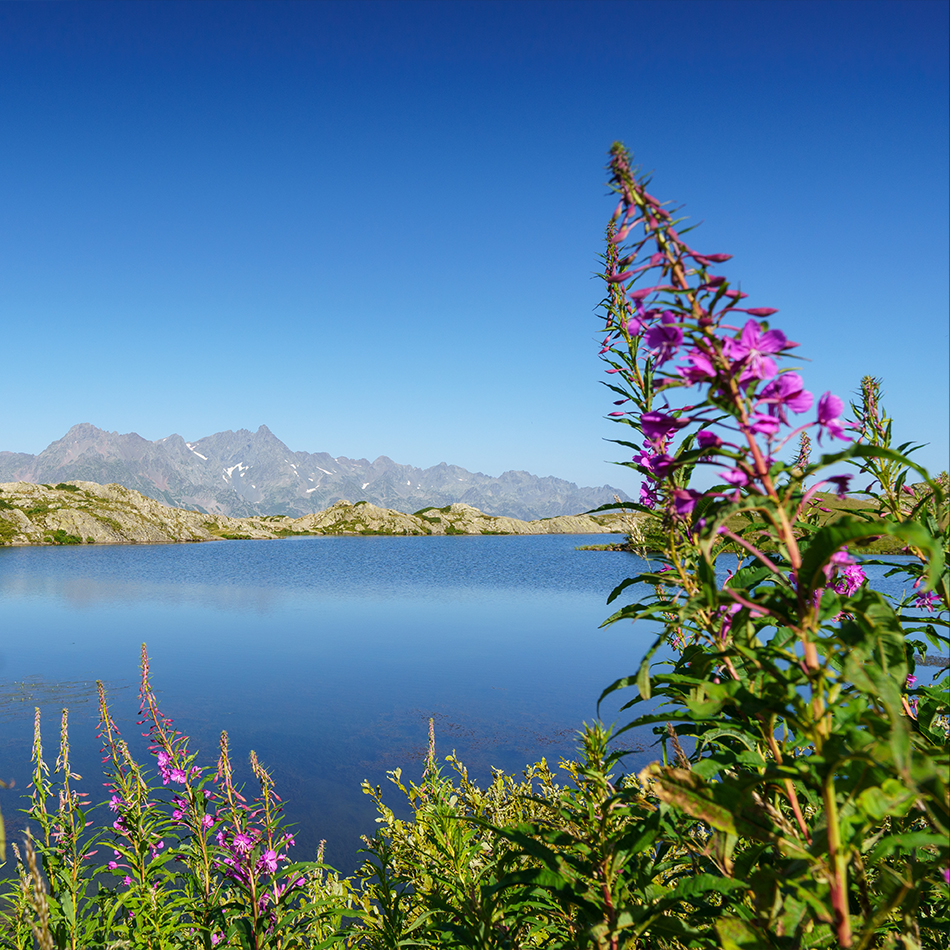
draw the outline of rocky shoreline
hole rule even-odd
[[[104,485],[79,480],[49,485],[18,482],[0,483],[0,545],[172,543],[244,539],[276,539],[294,536],[349,535],[392,535],[403,536],[503,534],[507,535],[626,533],[629,516],[614,511],[596,515],[573,515],[530,521],[487,515],[465,503],[425,508],[411,515],[365,502],[338,501],[327,509],[301,517],[271,516],[232,517],[169,507],[134,490],[115,484]]]

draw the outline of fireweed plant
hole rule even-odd
[[[142,648],[141,716],[153,761],[148,771],[135,761],[100,692],[100,726],[108,799],[97,824],[70,768],[66,717],[53,781],[45,764],[37,719],[30,817],[35,831],[17,850],[19,881],[2,916],[4,945],[13,947],[284,948],[356,947],[377,950],[415,947],[782,950],[945,947],[950,923],[950,829],[947,670],[925,684],[915,670],[928,645],[947,652],[948,604],[946,480],[933,481],[909,458],[913,445],[892,446],[892,423],[882,407],[880,380],[866,376],[846,422],[844,401],[829,392],[815,398],[797,371],[782,364],[797,345],[769,321],[775,309],[745,306],[745,295],[715,271],[730,255],[695,252],[618,143],[610,150],[610,183],[619,200],[606,231],[603,357],[616,405],[610,416],[631,433],[618,441],[644,482],[639,504],[626,506],[650,519],[648,568],[612,591],[642,597],[604,622],[653,621],[663,629],[635,674],[612,683],[600,698],[628,689],[631,720],[616,731],[585,725],[577,762],[562,762],[563,785],[542,759],[519,779],[499,773],[481,790],[453,755],[445,772],[436,761],[434,733],[420,784],[388,774],[412,815],[398,819],[378,786],[364,785],[380,813],[356,879],[345,879],[319,863],[293,864],[271,777],[251,754],[259,794],[249,803],[234,781],[226,732],[216,770],[203,767],[158,706]],[[653,730],[663,760],[625,775],[620,735],[634,728]],[[868,562],[906,581],[904,596],[892,599],[867,585]],[[903,555],[871,559],[860,549],[883,536]],[[812,462],[813,441],[829,453]]]
[[[3,946],[58,948],[126,947],[161,948],[194,947],[289,948],[318,946],[318,939],[339,932],[341,916],[351,902],[347,886],[318,862],[292,863],[286,852],[294,844],[292,835],[282,828],[281,803],[269,774],[251,752],[251,765],[260,793],[250,802],[234,782],[227,732],[222,732],[217,769],[198,766],[188,740],[160,710],[151,684],[149,660],[144,644],[141,653],[140,721],[155,768],[147,770],[136,761],[112,718],[101,682],[99,686],[99,734],[108,800],[97,833],[85,833],[92,823],[86,795],[73,790],[79,776],[70,771],[67,720],[64,711],[54,785],[44,758],[37,709],[33,755],[34,771],[28,816],[39,833],[26,841],[26,859],[18,852],[19,887],[4,916]]]
[[[680,850],[680,872],[718,895],[715,912],[699,922],[684,904],[681,910],[690,943],[746,947],[943,945],[948,922],[948,766],[946,669],[932,686],[918,683],[914,664],[929,643],[946,653],[948,596],[946,500],[943,489],[907,457],[912,445],[891,449],[891,424],[881,409],[879,380],[864,379],[853,426],[843,421],[844,402],[828,391],[816,399],[797,372],[780,364],[797,345],[769,321],[776,309],[746,306],[745,295],[717,272],[730,255],[697,252],[634,170],[624,146],[615,143],[610,156],[611,186],[619,199],[606,233],[603,357],[617,405],[610,416],[630,429],[628,464],[644,478],[639,508],[661,517],[665,541],[658,566],[619,585],[611,600],[632,584],[646,584],[654,595],[623,608],[606,621],[655,619],[665,628],[635,675],[616,681],[603,695],[629,687],[638,694],[623,708],[645,712],[624,728],[650,724],[679,751],[640,773],[639,786],[663,816],[647,846],[659,852]],[[870,588],[853,551],[881,535],[899,539],[906,557],[889,564],[889,575],[904,575],[912,594],[897,604]],[[813,508],[818,490],[843,496],[856,478],[870,504],[824,524]],[[702,491],[690,485],[696,472],[710,472],[717,485]],[[653,656],[667,642],[677,647],[673,660],[657,664]],[[809,433],[832,453],[811,462]],[[922,479],[918,497],[907,483],[911,470]],[[781,460],[797,439],[797,457]]]

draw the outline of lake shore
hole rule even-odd
[[[176,543],[222,540],[270,540],[298,536],[349,536],[372,535],[401,536],[589,534],[626,533],[628,515],[622,512],[570,515],[530,521],[486,514],[463,503],[421,509],[411,514],[379,507],[364,501],[337,501],[327,509],[297,518],[281,515],[256,516],[236,518],[207,512],[172,508],[141,493],[116,484],[102,485],[81,480],[53,485],[13,482],[0,484],[0,545],[42,545]]]

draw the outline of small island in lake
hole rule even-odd
[[[361,501],[351,503],[341,499],[325,510],[295,518],[280,515],[233,517],[169,507],[134,490],[115,484],[103,485],[85,481],[73,481],[47,485],[19,482],[0,483],[0,545],[123,543],[163,543],[245,539],[274,539],[294,536],[347,535],[510,535],[628,533],[630,515],[620,512],[563,516],[531,521],[488,515],[463,503],[421,509],[412,515]]]

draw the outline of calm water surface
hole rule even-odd
[[[399,767],[413,780],[421,775],[429,717],[435,718],[439,755],[454,751],[482,781],[493,766],[515,772],[544,754],[550,761],[573,752],[577,727],[596,717],[596,698],[613,679],[635,672],[656,628],[626,623],[601,631],[598,624],[618,606],[604,603],[613,586],[645,565],[631,554],[575,551],[576,544],[609,542],[610,536],[308,538],[160,546],[97,546],[0,549],[0,598],[5,634],[0,642],[0,778],[16,780],[17,789],[1,793],[2,812],[13,835],[22,824],[18,796],[28,785],[33,706],[41,706],[49,762],[54,762],[60,710],[69,706],[74,763],[94,801],[103,799],[95,728],[95,679],[105,681],[115,716],[127,738],[136,737],[137,671],[140,643],[148,643],[155,687],[164,711],[203,753],[200,762],[215,764],[220,730],[227,728],[240,777],[250,782],[247,754],[253,748],[273,774],[297,834],[296,858],[311,858],[320,839],[327,839],[327,859],[346,872],[355,866],[360,835],[373,833],[375,811],[360,790],[361,779],[385,785],[385,771]],[[632,738],[631,768],[652,759],[649,735]],[[620,700],[600,710],[612,722]],[[868,569],[880,587],[881,569]]]
[[[575,545],[613,540],[602,536],[309,538],[182,545],[0,549],[0,599],[6,634],[0,642],[0,776],[27,788],[33,706],[42,708],[46,750],[55,750],[60,708],[69,706],[74,761],[95,801],[101,781],[95,736],[94,680],[104,680],[121,729],[134,737],[139,646],[148,643],[154,683],[164,710],[202,751],[205,764],[215,763],[219,730],[228,729],[235,759],[245,760],[251,748],[272,771],[297,832],[297,857],[310,857],[321,837],[328,840],[327,859],[346,870],[353,866],[360,834],[373,832],[375,814],[359,787],[361,779],[384,784],[386,770],[401,766],[410,778],[421,772],[429,716],[435,718],[439,755],[454,751],[482,779],[495,767],[513,771],[538,758],[572,753],[576,728],[596,716],[596,698],[610,681],[633,670],[652,634],[649,627],[599,630],[609,590],[641,564],[633,555],[575,551]],[[15,827],[16,790],[4,793],[2,812]],[[601,713],[610,721],[616,706]]]

